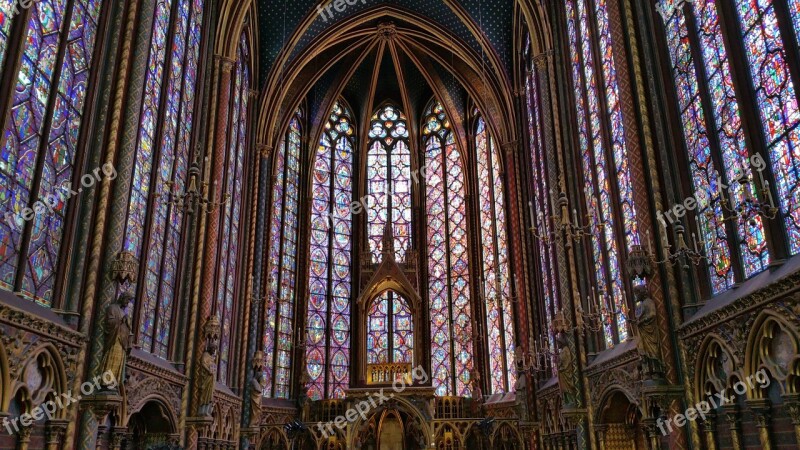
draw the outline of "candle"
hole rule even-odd
[[[534,220],[534,209],[531,201],[528,202],[529,206],[529,211],[530,215],[531,225],[532,228],[535,227],[536,222]]]

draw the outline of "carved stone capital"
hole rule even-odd
[[[502,145],[500,146],[507,155],[511,155],[515,152],[514,151],[518,149],[520,142],[521,141],[515,140],[500,144]]]
[[[548,62],[552,57],[555,52],[552,49],[545,51],[534,56],[533,59],[534,66],[539,69],[546,68]]]
[[[734,404],[727,405],[723,405],[722,408],[726,421],[729,425],[732,430],[738,430],[740,425],[740,418],[738,412],[738,407]]]
[[[761,428],[768,428],[771,415],[771,405],[768,399],[754,399],[756,400],[749,399],[746,402],[751,411],[752,411],[756,427]]]
[[[115,392],[103,392],[92,396],[84,397],[81,401],[81,408],[94,414],[96,420],[101,423],[110,412],[114,411],[118,411],[122,404],[123,398]]]
[[[788,395],[784,395],[783,398],[785,408],[791,418],[792,422],[795,426],[800,426],[800,394],[790,394]]]
[[[232,69],[236,61],[224,55],[218,55],[214,54],[214,59],[219,68],[224,72],[229,73]]]
[[[29,443],[31,438],[32,426],[20,426],[18,434],[18,444],[22,444],[25,446],[22,448],[26,448],[28,443]]]
[[[45,433],[46,443],[49,446],[56,446],[52,448],[59,448],[63,443],[63,439],[65,435],[69,421],[65,420],[54,420],[47,421]]]

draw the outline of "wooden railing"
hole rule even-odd
[[[367,384],[390,384],[398,380],[404,380],[406,385],[411,385],[412,380],[411,375],[411,363],[384,363],[380,364],[367,364]]]

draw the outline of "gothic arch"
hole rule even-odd
[[[16,378],[7,385],[10,389],[3,389],[3,394],[8,396],[8,403],[4,403],[4,410],[8,409],[11,399],[20,398],[25,407],[29,411],[48,400],[52,400],[68,390],[68,384],[64,364],[56,347],[52,344],[46,343],[33,350],[17,367],[18,372]],[[68,408],[57,408],[57,418],[62,419],[67,417]],[[3,378],[9,376],[6,367],[4,369]]]
[[[421,411],[413,404],[408,400],[396,394],[391,400],[384,405],[379,406],[372,414],[365,419],[361,415],[348,427],[347,442],[352,444],[357,440],[359,431],[363,425],[373,419],[378,418],[382,420],[384,413],[388,410],[395,410],[394,413],[401,412],[406,413],[411,419],[417,423],[421,430],[426,443],[426,448],[430,446],[430,437],[434,435],[434,431],[432,427],[432,422],[426,419]]]
[[[734,374],[734,368],[741,367],[741,363],[732,348],[717,334],[711,333],[704,339],[699,348],[695,362],[695,372],[694,376],[695,398],[706,398],[705,391],[722,392],[727,390],[732,386]]]
[[[126,418],[122,425],[127,426],[131,426],[131,420],[136,415],[142,412],[146,407],[154,405],[162,412],[162,416],[167,419],[167,423],[172,430],[176,430],[178,421],[177,420],[175,411],[172,410],[169,400],[157,391],[155,391],[138,401],[136,406],[130,408]],[[159,387],[156,382],[152,387]]]
[[[269,146],[273,146],[280,133],[279,123],[283,123],[323,73],[339,60],[369,45],[376,37],[376,30],[371,25],[365,30],[366,24],[382,18],[432,31],[425,33],[401,26],[393,27],[396,32],[393,38],[401,51],[410,56],[421,54],[439,63],[456,77],[472,98],[476,99],[500,142],[512,141],[517,135],[513,118],[515,109],[510,82],[504,77],[488,71],[481,63],[477,54],[458,39],[427,18],[395,6],[382,4],[359,13],[336,27],[326,30],[292,61],[286,61],[288,50],[275,64],[263,93],[261,105],[263,113],[258,126],[258,138]],[[434,50],[431,46],[451,52],[452,58],[445,58]],[[416,68],[424,75],[430,75],[429,67],[421,65]],[[322,68],[312,62],[321,56],[326,62]],[[480,33],[477,39],[485,39]],[[411,58],[415,64],[421,61]],[[287,48],[294,49],[290,42]],[[285,67],[289,68],[284,72],[280,71]]]
[[[782,394],[796,393],[798,389],[798,382],[800,378],[800,334],[789,321],[771,311],[763,311],[753,323],[746,346],[743,378],[753,376],[762,369],[766,371],[771,378],[779,382]],[[749,399],[762,399],[765,393],[759,389],[751,388],[748,384],[747,395]]]

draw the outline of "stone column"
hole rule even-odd
[[[769,400],[765,399],[757,399],[753,400],[749,399],[746,402],[753,413],[755,422],[759,433],[759,437],[761,444],[763,450],[772,450],[772,446],[769,431],[769,426],[771,411],[771,406]]]
[[[32,426],[21,426],[18,433],[17,446],[17,450],[27,450],[30,442],[31,436]]]
[[[726,420],[729,423],[732,446],[733,450],[742,450],[742,447],[740,433],[740,420],[737,406],[734,404],[730,404],[722,406]]]
[[[709,450],[716,450],[715,433],[715,426],[714,421],[715,417],[716,417],[714,413],[706,413],[707,419],[702,423],[703,431],[705,435],[706,439],[706,448]]]
[[[607,425],[595,425],[594,427],[597,440],[599,448],[599,450],[605,450],[605,437],[607,429]]]
[[[68,424],[68,420],[49,420],[46,425],[46,450],[58,450],[64,448],[64,439]]]

